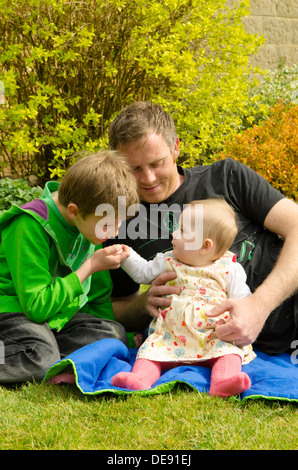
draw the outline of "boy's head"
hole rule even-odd
[[[110,148],[114,150],[118,149],[120,144],[125,144],[137,141],[151,134],[162,135],[171,151],[173,153],[177,139],[177,135],[174,122],[170,115],[159,105],[148,102],[139,101],[125,107],[115,119],[110,126],[109,133],[109,142]]]
[[[123,195],[126,199],[126,208],[139,202],[136,182],[130,168],[124,159],[118,151],[101,150],[97,153],[80,159],[67,170],[59,186],[58,192],[58,196],[60,204],[67,208],[70,203],[75,204],[78,208],[80,215],[84,218],[90,214],[94,214],[97,207],[102,204],[110,204],[117,213],[118,207],[118,198]]]
[[[180,227],[178,231],[173,234],[173,239],[174,255],[183,262],[187,264],[200,265],[200,260],[210,262],[222,256],[232,245],[238,232],[238,227],[236,215],[231,206],[224,199],[207,199],[193,201],[189,203],[182,213],[180,219]],[[181,259],[181,253],[185,260]],[[179,249],[180,253],[176,250]]]
[[[96,245],[117,234],[118,228],[123,219],[125,219],[128,207],[133,206],[137,209],[139,200],[136,181],[124,158],[116,151],[103,150],[95,154],[82,158],[67,170],[58,188],[58,200],[70,224],[76,226],[86,239]]]

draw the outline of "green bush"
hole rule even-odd
[[[181,141],[181,159],[190,165],[199,160],[206,161],[211,153],[221,147],[222,139],[239,126],[248,98],[248,58],[256,52],[261,40],[245,31],[241,18],[248,13],[249,0],[235,0],[235,5],[228,9],[225,0],[158,0],[152,3],[145,0],[68,0],[0,0],[0,79],[5,84],[6,104],[0,106],[0,171],[9,166],[14,174],[26,176],[33,173],[45,178],[60,178],[71,162],[74,152],[84,150],[93,151],[107,143],[106,131],[113,117],[127,104],[135,100],[148,99],[162,104],[174,116]]]
[[[42,194],[43,190],[38,186],[34,187],[30,187],[26,179],[16,179],[4,178],[0,180],[0,213],[10,208],[11,205],[17,205],[19,206],[36,198],[40,198]]]
[[[249,94],[250,97],[248,105],[243,121],[243,127],[246,128],[250,127],[254,124],[257,124],[268,117],[270,113],[270,109],[274,107],[281,99],[284,103],[298,104],[298,65],[296,64],[290,66],[282,65],[275,70],[264,70],[263,73],[262,79],[252,82]]]
[[[270,70],[265,73],[264,78],[256,88],[251,91],[251,95],[259,98],[260,102],[272,107],[279,101],[281,100],[287,103],[298,104],[298,63],[291,66],[282,65],[275,70],[271,71]]]

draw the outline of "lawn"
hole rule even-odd
[[[211,397],[207,394],[197,392],[181,384],[169,393],[151,396],[128,395],[116,396],[109,394],[94,396],[85,396],[73,385],[26,384],[19,387],[0,387],[1,430],[0,445],[1,450],[144,450],[158,450],[162,451],[183,450],[293,450],[298,448],[298,408],[296,403],[264,400],[250,400],[241,403],[233,398],[224,399]]]

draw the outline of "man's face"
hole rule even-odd
[[[178,138],[173,152],[172,152],[166,142],[162,135],[152,134],[137,141],[118,145],[118,148],[124,155],[133,171],[137,182],[139,195],[142,200],[149,203],[160,203],[166,199],[179,187],[180,183],[176,162],[179,152],[179,143]]]

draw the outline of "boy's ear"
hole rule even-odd
[[[79,210],[77,205],[73,203],[70,203],[67,208],[67,213],[71,220],[75,220],[77,217],[79,213]]]
[[[201,252],[201,254],[206,254],[211,251],[214,245],[214,241],[208,238],[206,239],[205,239],[203,244],[200,250]]]

